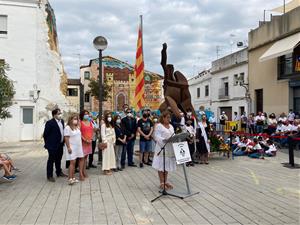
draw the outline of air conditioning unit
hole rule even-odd
[[[30,97],[34,97],[34,91],[29,91],[29,95]]]

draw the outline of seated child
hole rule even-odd
[[[275,156],[276,156],[277,149],[272,140],[267,140],[267,144],[268,148],[265,152],[266,155],[270,157]]]

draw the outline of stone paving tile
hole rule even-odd
[[[149,202],[159,194],[157,172],[150,167],[138,168],[128,168],[111,176],[105,176],[100,172],[100,168],[88,170],[89,178],[85,181],[72,186],[67,185],[67,180],[60,178],[54,183],[48,183],[45,178],[45,168],[47,156],[40,143],[28,143],[24,145],[17,143],[15,147],[2,145],[2,152],[6,148],[22,171],[18,174],[18,179],[12,183],[0,183],[0,224],[144,224],[236,224],[299,224],[300,208],[300,170],[295,170],[282,167],[281,162],[287,161],[287,154],[279,153],[277,157],[264,160],[256,160],[245,157],[238,157],[233,160],[220,157],[216,155],[210,160],[210,165],[198,165],[188,168],[191,189],[200,193],[183,200],[167,196],[161,198],[153,203]],[[178,167],[175,173],[170,174],[170,180],[175,186],[175,191],[183,190],[185,186],[182,168]],[[296,159],[299,164],[299,158]]]

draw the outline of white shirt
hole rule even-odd
[[[185,126],[187,131],[194,136],[195,136],[195,130],[192,125],[188,126]]]
[[[239,121],[240,119],[241,118],[237,115],[234,116],[234,121]]]
[[[62,126],[62,121],[60,120],[55,119],[59,127],[61,135],[61,144],[63,141],[64,135],[63,124]]]
[[[288,124],[290,125],[286,126],[286,130],[289,131],[297,131],[298,127],[292,124]]]
[[[277,132],[285,132],[287,129],[285,125],[284,125],[279,126],[278,124],[276,131]]]
[[[296,114],[292,112],[291,114],[291,111],[288,115],[288,120],[290,121],[294,121],[295,115]]]
[[[278,121],[286,122],[287,121],[287,117],[280,117],[279,116]]]
[[[266,153],[270,153],[275,152],[277,151],[276,147],[273,143],[271,146],[270,144],[268,151],[267,149]]]
[[[256,123],[258,120],[263,121],[265,120],[265,118],[262,114],[261,116],[257,115],[255,118]]]

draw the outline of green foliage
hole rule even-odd
[[[211,147],[211,151],[214,152],[219,151],[219,150],[221,143],[221,142],[216,135],[214,135],[210,137]]]
[[[4,119],[12,117],[11,116],[10,111],[9,113],[8,108],[13,104],[12,100],[14,96],[15,93],[13,83],[7,76],[6,71],[10,70],[8,64],[6,64],[2,62],[0,62],[0,119]]]
[[[89,88],[90,86],[90,91],[91,95],[95,97],[98,101],[99,99],[99,82],[98,78],[97,80],[92,78],[91,80],[90,78]],[[103,101],[107,101],[108,98],[111,97],[110,94],[111,90],[111,86],[108,85],[106,80],[104,80],[103,85]]]

